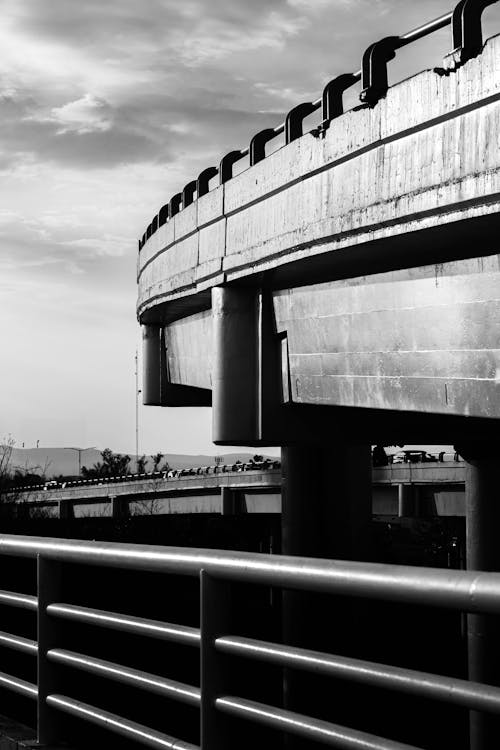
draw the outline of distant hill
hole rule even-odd
[[[14,448],[12,454],[12,466],[21,470],[45,474],[47,478],[60,475],[71,476],[78,474],[78,454],[75,450],[53,447],[55,448],[34,448],[30,449]],[[167,462],[171,468],[179,469],[203,466],[214,465],[215,461],[215,454],[210,455],[166,454],[162,460],[160,468]],[[91,467],[97,462],[101,460],[101,452],[95,449],[89,449],[81,453],[81,466]],[[222,454],[225,463],[234,463],[238,460],[247,463],[255,453],[236,453]],[[132,472],[135,471],[135,460],[132,456],[130,467]],[[153,466],[151,461],[147,469],[151,470]]]

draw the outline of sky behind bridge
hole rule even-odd
[[[137,240],[159,207],[208,165],[216,164],[226,151],[245,146],[256,131],[280,123],[285,112],[300,101],[318,98],[323,85],[337,74],[357,70],[365,46],[383,36],[402,33],[453,8],[450,0],[193,0],[0,0],[0,194],[0,438],[10,432],[19,445],[95,445],[133,453],[135,442],[134,354],[141,337],[135,317]],[[220,452],[210,444],[210,410],[140,407],[141,452]],[[393,82],[437,64],[451,46],[448,28],[400,52],[390,69]],[[494,6],[485,12],[485,37],[500,31],[500,11]]]

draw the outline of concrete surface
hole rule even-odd
[[[36,731],[12,720],[0,715],[0,750],[35,750],[37,747],[41,750],[71,750],[70,746],[41,745],[36,742]]]
[[[430,69],[392,87],[378,105],[349,111],[332,122],[324,139],[308,134],[277,151],[198,200],[155,233],[142,248],[139,259],[138,317],[163,302],[195,294],[204,288],[300,260],[306,269],[313,255],[327,255],[365,243],[436,227],[442,232],[445,227],[458,221],[497,214],[500,202],[500,36],[489,40],[482,54],[455,72],[445,76]]]

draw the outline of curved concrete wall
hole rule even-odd
[[[323,139],[308,133],[199,199],[160,228],[145,244],[140,253],[138,315],[154,317],[156,305],[197,294],[209,287],[261,272],[269,272],[297,260],[307,273],[308,263],[314,256],[332,256],[341,249],[435,227],[441,229],[455,222],[498,213],[500,197],[500,37],[488,41],[482,54],[448,76],[429,70],[391,88],[386,97],[373,108],[361,107],[333,120]]]

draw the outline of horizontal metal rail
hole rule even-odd
[[[14,635],[6,632],[0,631],[0,646],[28,653],[36,654],[38,650],[38,646],[36,641],[19,636]]]
[[[52,616],[77,622],[144,636],[198,647],[200,643],[200,632],[199,628],[169,623],[123,614],[78,606],[59,603],[54,603],[47,606],[47,613]]]
[[[294,668],[363,684],[378,688],[382,688],[466,707],[472,709],[494,713],[500,713],[500,688],[451,677],[446,677],[404,668],[384,665],[343,656],[331,655],[316,651],[290,646],[286,646],[242,637],[227,636],[216,639],[215,648],[223,653],[255,659],[285,667]]]
[[[47,697],[47,704],[51,707],[70,715],[80,718],[106,729],[127,739],[132,740],[151,748],[162,748],[166,750],[200,750],[199,746],[180,740],[117,715],[100,709],[86,703],[61,695],[54,694]]]
[[[47,658],[51,661],[75,668],[88,673],[105,677],[120,683],[140,688],[190,705],[199,706],[200,702],[200,689],[193,686],[136,669],[124,666],[104,660],[63,649],[52,649],[47,652]]]
[[[500,613],[500,573],[454,570],[283,556],[244,552],[125,544],[0,535],[0,554],[27,557],[43,556],[57,561],[139,570],[168,572],[180,575],[198,576],[202,569],[213,576],[229,580],[317,592],[327,592],[344,596],[429,606],[473,612]]]
[[[0,687],[36,700],[38,697],[38,689],[36,685],[15,676],[0,672]]]
[[[4,605],[27,609],[36,611],[38,607],[37,597],[29,595],[13,592],[0,590],[0,605]]]
[[[245,719],[276,729],[344,750],[422,750],[422,748],[382,738],[363,732],[331,723],[323,720],[313,718],[294,712],[249,700],[231,696],[225,696],[216,699],[215,704],[218,710],[234,717]]]

